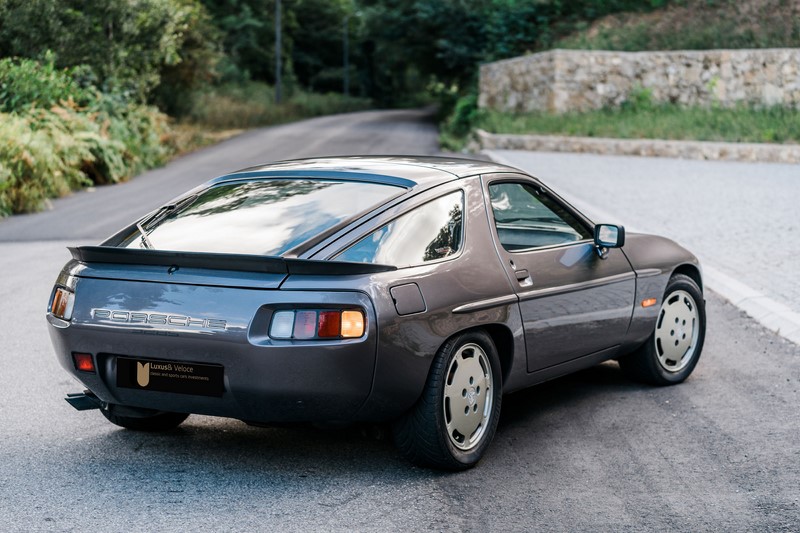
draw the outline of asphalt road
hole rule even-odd
[[[0,222],[0,377],[0,531],[380,530],[565,531],[800,531],[800,348],[770,333],[713,294],[708,295],[709,328],[703,356],[693,376],[679,387],[653,388],[627,382],[612,362],[506,397],[496,439],[487,456],[475,469],[454,475],[412,467],[399,457],[388,440],[375,439],[368,427],[321,431],[310,428],[253,429],[238,421],[192,416],[179,429],[162,435],[137,434],[113,427],[97,412],[76,412],[61,398],[79,388],[57,365],[47,336],[44,311],[54,278],[67,257],[66,244],[94,242],[116,227],[181,191],[216,174],[256,161],[338,153],[401,152],[430,153],[435,150],[435,132],[418,112],[377,112],[321,119],[254,132],[182,159],[123,186],[104,188],[56,202],[54,211]]]

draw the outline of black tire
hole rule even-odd
[[[175,428],[185,421],[189,415],[181,413],[161,412],[155,414],[138,417],[120,415],[113,412],[113,406],[109,406],[100,410],[107,420],[118,426],[135,431],[156,432],[166,431]]]
[[[634,352],[619,359],[620,368],[630,379],[654,385],[671,385],[683,382],[693,371],[700,357],[704,342],[706,323],[705,304],[701,290],[695,281],[686,275],[676,274],[668,282],[653,332],[644,344]]]
[[[417,465],[455,471],[468,469],[476,465],[487,450],[495,433],[500,414],[502,395],[502,375],[497,351],[491,338],[484,331],[471,331],[454,336],[441,347],[434,359],[421,397],[412,409],[392,425],[392,431],[395,444],[404,456]],[[469,435],[462,435],[457,429],[471,431],[474,424],[476,429]]]

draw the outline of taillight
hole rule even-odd
[[[365,317],[363,312],[359,310],[283,310],[277,311],[273,314],[269,332],[270,337],[276,339],[300,339],[304,340],[317,339],[360,338],[365,332]]]
[[[74,293],[66,288],[57,287],[54,292],[50,307],[50,311],[54,316],[67,321],[71,320],[72,316],[74,301]]]

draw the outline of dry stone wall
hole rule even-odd
[[[481,65],[479,103],[481,107],[510,112],[545,111],[560,113],[568,111],[582,111],[618,105],[627,100],[633,91],[647,88],[656,102],[672,102],[688,105],[712,105],[733,106],[739,103],[774,105],[800,108],[800,49],[759,49],[747,50],[628,52],[565,50],[554,50]]]

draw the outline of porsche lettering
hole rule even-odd
[[[172,315],[156,313],[148,313],[119,310],[97,309],[92,309],[92,317],[97,320],[109,321],[118,323],[137,324],[165,325],[181,327],[187,327],[201,329],[209,329],[226,330],[228,321],[217,319],[197,318],[184,315]]]

